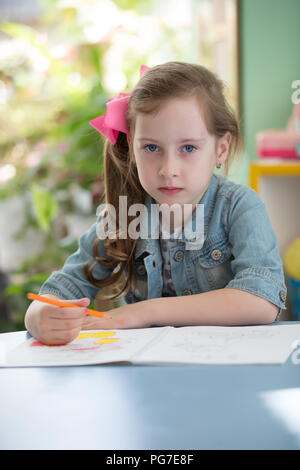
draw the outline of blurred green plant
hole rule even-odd
[[[33,229],[44,238],[44,247],[41,253],[29,257],[14,271],[8,273],[12,284],[3,292],[14,314],[10,326],[11,330],[24,328],[23,320],[28,304],[26,293],[30,290],[37,292],[42,282],[47,279],[50,273],[61,266],[68,255],[76,250],[78,241],[67,232],[65,221],[68,215],[81,211],[83,216],[94,215],[103,194],[103,141],[98,134],[89,124],[90,120],[105,112],[105,105],[111,94],[105,87],[105,73],[111,66],[120,79],[115,88],[124,83],[121,91],[129,91],[138,79],[141,64],[147,64],[148,55],[162,50],[162,43],[174,49],[173,59],[185,59],[187,48],[179,36],[177,41],[172,30],[164,22],[154,18],[149,21],[153,4],[153,0],[78,0],[74,1],[40,0],[42,14],[36,24],[1,22],[0,27],[0,203],[5,199],[17,196],[24,202],[25,220],[15,237],[21,239],[27,229]],[[91,194],[91,208],[83,210],[74,195],[76,193]],[[106,60],[112,50],[115,54],[117,42],[119,48],[116,55],[117,67],[111,65],[112,59]],[[161,34],[149,35],[148,24],[160,28]],[[138,20],[145,14],[146,24]],[[118,22],[124,13],[124,25]],[[113,72],[111,80],[116,78]]]
[[[51,223],[57,212],[58,206],[57,202],[49,192],[43,189],[34,183],[32,186],[33,199],[33,203],[36,210],[36,214],[38,222],[41,228],[45,230],[50,230]]]
[[[105,104],[109,96],[102,86],[102,59],[109,44],[104,42],[99,44],[88,43],[76,18],[76,9],[59,7],[58,2],[42,1],[44,14],[35,28],[21,23],[1,23],[2,41],[10,50],[0,56],[0,100],[2,95],[0,121],[0,167],[13,168],[13,177],[0,182],[0,200],[17,195],[24,199],[24,210],[27,216],[24,225],[20,228],[16,238],[21,238],[28,227],[44,233],[45,241],[43,252],[29,258],[10,276],[12,283],[2,295],[8,302],[12,314],[9,321],[0,318],[1,331],[24,328],[23,317],[29,303],[25,296],[28,291],[37,292],[51,271],[62,265],[66,257],[77,248],[76,241],[71,238],[54,236],[53,229],[59,210],[66,214],[75,210],[73,198],[73,186],[93,192],[95,181],[101,181],[103,172],[102,153],[102,141],[88,123],[91,119],[105,111]],[[100,186],[94,195],[91,214],[99,203],[102,194]]]
[[[1,316],[0,319],[0,332],[10,332],[13,324],[14,330],[24,330],[24,311],[26,311],[30,303],[26,296],[28,292],[38,292],[41,284],[47,279],[47,273],[42,273],[35,275],[33,275],[26,279],[25,278],[19,279],[19,283],[14,283],[7,287],[0,297],[0,301],[6,302],[10,309],[10,314],[5,317]]]

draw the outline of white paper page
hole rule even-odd
[[[48,346],[39,344],[34,338],[29,339],[6,354],[6,367],[47,366],[64,366],[79,365],[98,364],[128,361],[149,343],[163,332],[167,327],[154,328],[123,330],[96,330],[82,331],[76,340],[66,345],[58,346]]]
[[[292,351],[292,346],[296,339],[300,339],[300,325],[291,324],[289,325],[268,325],[233,327],[195,326],[189,327],[173,328],[164,336],[162,341],[154,347],[148,348],[135,359],[134,363],[174,363],[181,364],[185,363],[192,364],[283,364]]]

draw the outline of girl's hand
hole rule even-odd
[[[54,306],[37,301],[33,301],[30,305],[26,313],[25,320],[25,325],[27,329],[36,339],[45,344],[65,344],[70,342],[76,338],[82,328],[83,322],[86,316],[85,310],[91,301],[87,298],[80,299],[66,300],[69,302],[78,305],[83,308],[60,307]],[[45,297],[62,300],[53,295],[47,294]]]
[[[112,319],[101,318],[97,318],[88,315],[84,318],[82,328],[83,330],[94,329],[125,329],[146,328],[151,326],[147,319],[150,317],[150,307],[149,300],[132,304],[128,304],[117,308],[112,309],[104,313],[112,317]]]

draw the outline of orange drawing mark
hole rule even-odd
[[[119,338],[109,338],[105,339],[99,339],[94,343],[101,344],[107,344],[115,342],[119,340]]]
[[[116,332],[114,331],[98,331],[94,332],[86,332],[88,333],[81,332],[76,339],[79,340],[89,338],[103,338],[112,336],[116,334]]]

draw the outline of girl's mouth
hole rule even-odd
[[[160,187],[159,190],[160,191],[165,194],[172,195],[176,194],[183,190],[183,188],[173,187]]]

